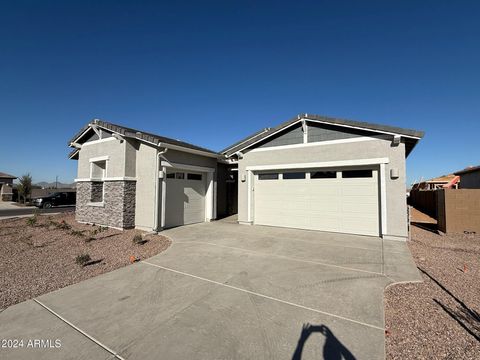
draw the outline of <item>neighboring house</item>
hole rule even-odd
[[[451,188],[458,188],[460,181],[456,182],[457,174],[450,174],[448,175],[443,175],[439,177],[419,182],[412,185],[412,189],[417,190],[434,190],[444,188],[452,184]]]
[[[0,200],[5,201],[12,201],[13,192],[12,190],[13,182],[17,177],[15,176],[0,172]]]
[[[473,166],[457,172],[454,174],[457,175],[461,177],[461,180],[459,188],[462,189],[480,189],[480,166]]]
[[[266,128],[238,142],[219,153],[190,144],[94,119],[70,141],[69,145],[76,148],[69,157],[78,160],[77,197],[77,221],[122,228],[133,227],[149,231],[198,222],[209,221],[238,211],[239,223],[276,226],[376,236],[388,239],[406,239],[408,235],[405,189],[406,177],[405,159],[423,136],[423,132],[388,126],[303,114],[274,128]]]

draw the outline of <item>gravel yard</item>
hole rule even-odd
[[[0,220],[0,310],[9,306],[57,289],[61,288],[118,268],[128,265],[133,257],[138,260],[150,257],[163,251],[170,245],[170,241],[165,237],[157,235],[149,235],[143,238],[137,237],[140,243],[133,243],[134,235],[145,233],[135,230],[129,230],[123,231],[76,223],[73,212],[50,216],[39,216],[27,218]],[[87,254],[91,258],[84,267],[76,262],[77,256]]]
[[[427,229],[435,227],[426,220],[418,220],[420,226],[411,226],[411,240],[408,245],[425,282],[393,285],[385,289],[385,311],[387,332],[386,337],[386,345],[387,359],[480,359],[480,235],[439,235]]]

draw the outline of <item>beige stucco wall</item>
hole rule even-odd
[[[155,217],[158,216],[158,225],[160,224],[161,214],[161,180],[157,182],[156,169],[162,170],[159,164],[157,169],[157,147],[132,139],[126,139],[122,142],[113,140],[84,144],[79,154],[77,179],[90,179],[90,158],[108,156],[107,178],[136,178],[135,211],[135,227],[145,230],[152,230],[155,226]],[[217,159],[175,150],[168,150],[160,159],[160,161],[212,168],[216,169]],[[158,184],[157,195],[159,199],[156,203],[156,192]],[[159,208],[154,211],[157,203]]]
[[[136,164],[135,168],[137,181],[136,196],[135,227],[145,230],[152,230],[154,227],[155,219],[154,215],[156,179],[155,173],[156,169],[157,149],[144,143],[138,143],[138,151],[136,151]]]
[[[125,177],[125,165],[126,141],[121,142],[115,139],[111,141],[109,137],[109,140],[96,143],[87,143],[83,145],[81,150],[79,153],[77,178],[82,179],[90,178],[90,159],[96,157],[107,156],[109,157],[107,167],[107,177]]]
[[[156,170],[157,152],[156,148],[140,142],[136,156],[136,173],[137,183],[136,206],[135,222],[137,228],[145,230],[152,230],[155,226],[155,190],[158,185],[158,190],[157,194],[158,198],[156,214],[158,218],[157,223],[159,227],[161,223],[161,215],[162,180],[160,179],[157,185],[155,172]],[[167,161],[171,163],[183,164],[195,166],[208,167],[216,169],[217,163],[216,159],[169,149],[166,153],[160,156],[160,161]],[[160,162],[157,169],[162,170]]]
[[[177,163],[185,164],[195,166],[208,167],[216,169],[217,164],[217,160],[214,158],[202,156],[194,154],[187,153],[169,149],[163,156],[162,154],[162,160],[170,162]]]
[[[320,162],[378,158],[388,157],[389,161],[385,170],[386,178],[387,230],[386,235],[405,238],[408,234],[407,230],[406,179],[405,154],[405,147],[403,143],[397,146],[392,146],[390,140],[378,140],[315,146],[258,152],[246,152],[239,162],[238,203],[238,217],[240,222],[247,222],[247,181],[241,182],[242,176],[246,174],[246,166]],[[398,168],[399,178],[395,179],[390,178],[390,168]],[[253,195],[251,209],[253,215]]]

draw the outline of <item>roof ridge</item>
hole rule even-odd
[[[219,153],[210,149],[192,144],[182,140],[178,140],[153,133],[128,127],[103,120],[96,118],[94,118],[86,125],[70,140],[69,145],[73,142],[79,137],[93,124],[97,125],[113,132],[117,132],[123,135],[127,133],[131,133],[136,135],[140,135],[140,139],[148,141],[155,142],[151,140],[157,140],[159,144],[160,142],[164,142],[168,144],[175,145],[192,149],[211,153],[220,155]]]
[[[257,132],[220,151],[224,155],[229,156],[250,146],[254,143],[264,139],[289,126],[304,119],[307,120],[324,122],[328,125],[350,127],[354,127],[369,131],[384,133],[396,134],[418,140],[424,136],[424,132],[416,130],[397,127],[389,125],[384,125],[366,122],[364,121],[351,120],[320,115],[303,113],[296,116],[276,126],[277,127],[268,128],[269,130],[261,133]]]

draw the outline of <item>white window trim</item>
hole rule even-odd
[[[93,145],[100,143],[102,143],[117,140],[115,137],[111,136],[112,137],[104,138],[87,142],[83,143],[82,146],[83,147]]]
[[[102,156],[91,158],[89,160],[90,164],[92,162],[104,161],[108,161],[109,160],[109,156],[107,155],[103,156]]]
[[[258,152],[270,151],[281,150],[310,147],[330,145],[361,142],[368,141],[384,140],[386,137],[379,136],[377,137],[360,137],[344,139],[331,140],[315,142],[286,145],[274,146],[269,147],[257,148],[250,150],[251,153]]]
[[[332,161],[322,162],[300,163],[277,164],[271,165],[261,165],[247,166],[246,169],[248,171],[271,170],[296,169],[311,168],[336,167],[349,166],[353,166],[372,165],[385,164],[389,163],[389,158],[374,158],[370,159],[360,159],[348,160]]]
[[[98,157],[92,158],[89,159],[90,165],[90,179],[94,179],[93,176],[93,164],[97,162],[105,161],[105,168],[103,172],[103,175],[101,179],[102,180],[106,178],[108,173],[109,156],[102,156]]]
[[[91,158],[89,159],[90,165],[90,177],[91,181],[98,182],[102,182],[102,201],[98,202],[91,202],[87,203],[91,206],[97,206],[102,207],[104,206],[105,196],[105,186],[104,182],[107,177],[108,171],[109,156],[108,155],[106,156],[102,156]],[[100,161],[105,161],[105,169],[103,170],[103,174],[101,178],[94,178],[93,175],[93,167],[94,163],[98,162],[102,162]]]
[[[162,161],[160,166],[164,167],[168,168],[168,167],[182,170],[191,171],[203,172],[206,173],[215,172],[215,168],[198,166],[191,165],[178,163],[170,162],[166,161]]]
[[[89,202],[88,201],[87,206],[98,207],[103,207],[105,206],[104,201],[100,202]]]

